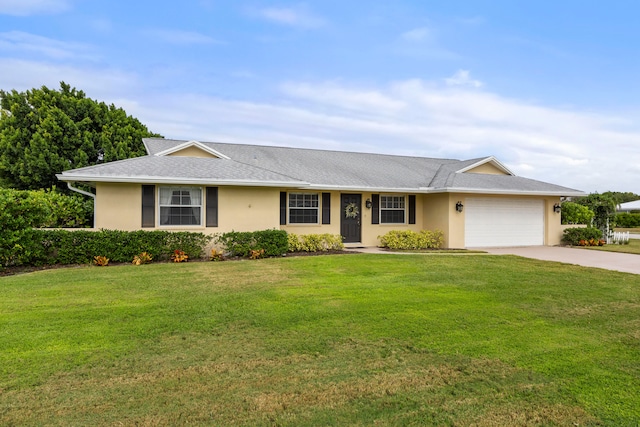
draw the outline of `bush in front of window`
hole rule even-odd
[[[202,258],[205,253],[205,248],[212,238],[202,233],[159,231],[133,231],[105,230],[95,231],[79,230],[75,231],[59,230],[27,229],[21,235],[19,244],[14,246],[11,254],[12,266],[19,266],[28,265],[33,266],[63,264],[87,264],[94,261],[92,254],[100,253],[109,258],[111,262],[124,263],[130,263],[133,257],[143,252],[147,252],[151,258],[158,260],[168,260],[176,247],[182,248],[190,258]]]
[[[257,251],[264,250],[264,256],[267,257],[281,256],[287,252],[288,246],[287,233],[283,230],[278,230],[273,229],[250,232],[235,232],[235,231],[224,233],[216,237],[216,244],[223,247],[226,253],[231,256],[238,257],[250,257],[253,251]]]
[[[291,233],[288,236],[288,242],[289,252],[321,252],[333,250],[344,250],[344,245],[342,241],[342,236],[330,234],[309,234],[299,235]]]
[[[443,232],[439,230],[432,231],[428,230],[421,230],[419,233],[411,230],[392,230],[382,236],[378,236],[382,246],[390,249],[401,250],[437,249],[442,247],[444,240]]]

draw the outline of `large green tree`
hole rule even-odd
[[[615,227],[615,217],[617,205],[617,200],[610,192],[601,194],[596,193],[592,193],[587,196],[579,198],[575,202],[589,208],[594,214],[593,221],[593,225],[601,230],[604,236]]]
[[[140,156],[145,154],[142,137],[161,136],[150,132],[147,127],[121,109],[86,97],[84,92],[61,82],[59,91],[44,87],[23,92],[0,90],[0,184],[18,189],[42,189],[61,185],[54,175],[65,170],[92,165],[98,163]]]

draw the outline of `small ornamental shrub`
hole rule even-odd
[[[176,263],[184,262],[188,261],[189,256],[184,252],[186,251],[178,250],[176,248],[171,256],[171,260]]]
[[[151,262],[153,258],[152,255],[146,252],[143,252],[138,255],[135,255],[133,259],[132,264],[137,265],[147,264]]]
[[[264,257],[265,251],[264,249],[261,249],[257,250],[251,250],[250,253],[250,259],[258,259]]]
[[[288,248],[289,252],[320,252],[336,250],[337,251],[345,249],[342,240],[342,236],[331,234],[310,234],[298,235],[290,233],[288,236]]]
[[[569,228],[564,230],[562,238],[562,241],[564,244],[576,246],[587,246],[591,240],[598,242],[602,239],[602,232],[598,228],[592,227],[587,227],[585,228]]]
[[[223,261],[225,260],[224,253],[221,251],[214,248],[212,249],[211,250],[210,257],[210,261]]]
[[[421,230],[419,233],[411,230],[392,230],[382,236],[378,236],[382,247],[398,250],[408,250],[431,249],[441,248],[444,242],[444,237],[442,232],[438,230],[433,231],[427,230]]]
[[[228,255],[238,257],[250,257],[252,250],[264,249],[264,256],[268,257],[281,256],[287,252],[288,248],[288,241],[286,231],[273,229],[251,232],[233,232],[224,233],[216,237],[216,243],[224,248]]]
[[[95,256],[94,259],[94,264],[97,266],[108,266],[109,260],[110,259],[104,256]]]

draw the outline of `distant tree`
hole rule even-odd
[[[582,205],[574,202],[568,201],[564,201],[561,206],[561,224],[583,224],[590,225],[595,215],[595,214],[588,206]]]
[[[640,195],[636,194],[632,192],[621,192],[608,191],[601,194],[603,195],[610,196],[614,198],[618,204],[624,203],[637,200],[640,200]]]
[[[98,163],[145,155],[142,137],[161,136],[151,132],[135,118],[128,116],[123,109],[87,98],[84,93],[61,82],[59,91],[43,87],[22,92],[0,90],[0,183],[5,186],[20,189],[46,189],[56,186],[63,187],[54,175],[65,170],[93,165]]]

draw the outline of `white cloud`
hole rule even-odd
[[[46,86],[53,89],[59,88],[59,82],[64,81],[71,86],[84,91],[89,97],[100,100],[109,101],[114,94],[123,93],[135,94],[137,89],[141,86],[137,76],[114,69],[106,69],[102,67],[82,68],[75,66],[53,63],[4,58],[0,58],[0,80],[3,90],[13,89],[22,91],[37,87]]]
[[[299,28],[310,29],[322,27],[326,23],[323,19],[311,13],[305,7],[300,6],[283,8],[272,7],[260,9],[257,13],[262,18],[275,23]]]
[[[459,59],[460,55],[446,48],[439,42],[437,30],[426,26],[421,27],[415,28],[402,32],[392,46],[393,52],[406,56],[439,60],[446,60]]]
[[[450,77],[445,79],[446,84],[450,86],[468,86],[478,88],[484,85],[482,82],[478,80],[471,79],[469,70],[458,70],[454,75]]]
[[[60,60],[74,58],[95,59],[96,57],[89,45],[71,42],[66,42],[19,31],[12,31],[0,33],[0,50],[16,52],[21,54],[28,53],[33,53]]]
[[[221,44],[223,43],[209,36],[196,32],[178,30],[156,29],[144,30],[143,32],[147,36],[168,43],[178,45],[214,44]]]
[[[70,0],[0,0],[0,14],[20,16],[26,16],[38,14],[50,14],[59,13],[68,10],[70,7]]]
[[[429,41],[432,39],[433,35],[432,31],[426,27],[416,28],[402,33],[401,38],[407,41],[414,42],[418,42]]]

